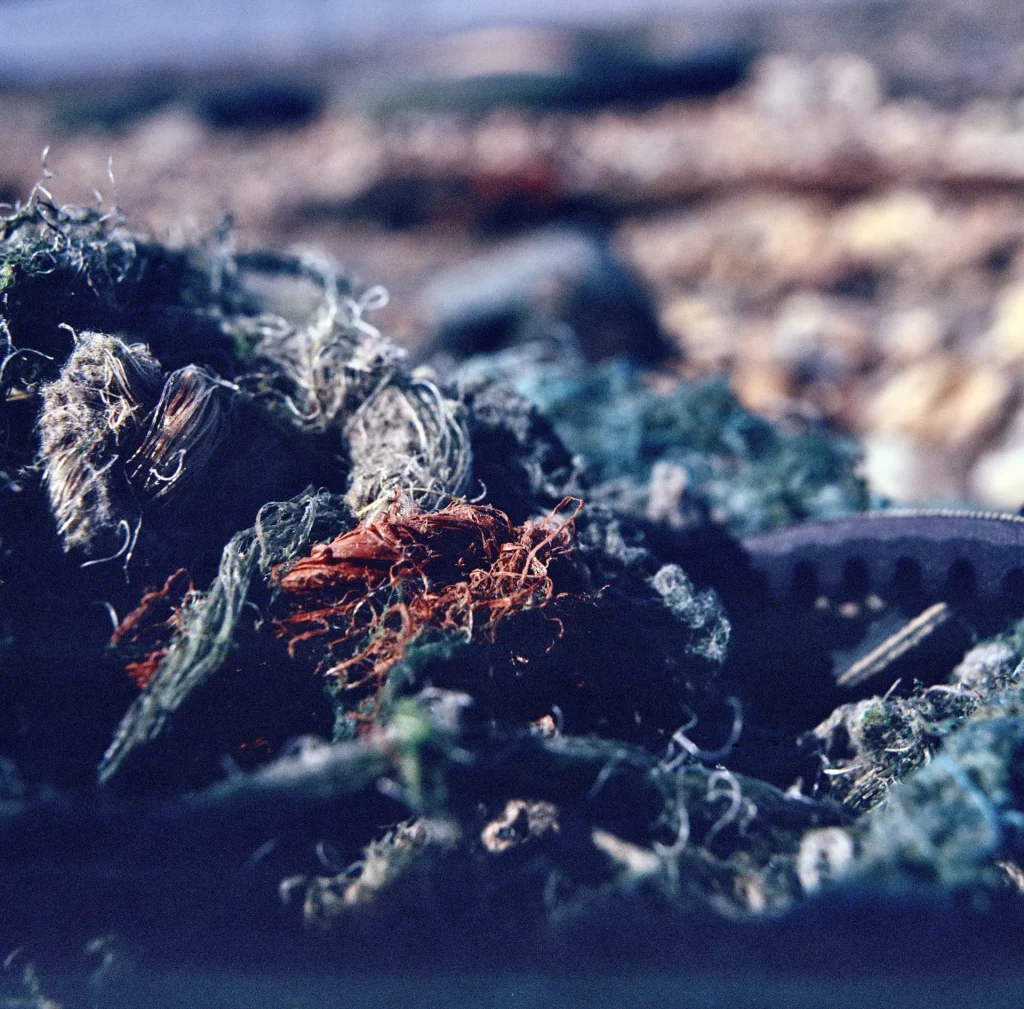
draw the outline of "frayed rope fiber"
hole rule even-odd
[[[459,501],[433,513],[411,510],[397,493],[392,505],[329,543],[315,545],[308,556],[274,570],[272,577],[291,610],[277,622],[292,654],[305,642],[314,642],[322,657],[319,668],[347,690],[380,689],[390,669],[403,657],[407,645],[429,631],[471,639],[481,634],[493,640],[496,626],[513,613],[546,607],[557,595],[548,568],[553,560],[572,551],[574,521],[583,504],[567,497],[547,517],[514,527],[506,515],[495,508]]]

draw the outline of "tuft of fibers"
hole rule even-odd
[[[160,365],[145,346],[100,333],[85,332],[77,336],[75,347],[56,380],[42,388],[43,407],[40,416],[40,456],[51,507],[66,552],[79,547],[88,555],[120,556],[131,548],[145,504],[167,498],[203,469],[226,435],[234,387],[196,365],[183,367],[164,379]]]
[[[340,430],[347,447],[351,466],[347,504],[360,515],[385,505],[397,486],[422,510],[435,510],[462,496],[471,484],[472,458],[466,412],[460,401],[449,397],[428,377],[409,374],[405,366],[405,352],[364,319],[366,313],[387,303],[383,288],[372,288],[357,299],[347,294],[347,284],[328,264],[306,254],[296,265],[319,290],[319,302],[300,324],[267,315],[244,321],[235,332],[240,338],[261,333],[256,350],[284,378],[287,390],[286,401],[295,422],[311,431]]]
[[[468,488],[472,469],[472,454],[464,407],[460,402],[447,398],[436,384],[426,378],[392,382],[380,388],[355,411],[345,426],[351,465],[347,503],[359,515],[390,502],[395,487],[400,487],[419,510],[433,511],[462,496]]]
[[[148,499],[166,498],[190,477],[202,471],[226,434],[233,387],[202,368],[190,365],[174,372],[168,377],[149,422],[148,429],[140,446],[128,461],[127,471],[132,485]]]
[[[56,380],[42,387],[43,408],[39,420],[41,461],[50,504],[66,551],[80,547],[88,553],[107,548],[120,535],[126,548],[138,512],[128,483],[117,462],[134,451],[139,443],[144,418],[158,399],[163,379],[160,366],[143,344],[128,344],[114,336],[91,332],[77,334],[75,347]]]
[[[143,768],[150,768],[143,756],[157,750],[168,741],[163,733],[197,690],[218,672],[238,646],[245,611],[259,618],[259,607],[252,597],[276,567],[292,564],[309,552],[314,542],[336,537],[356,523],[340,498],[325,491],[308,488],[290,501],[266,503],[259,511],[254,526],[236,533],[223,549],[217,576],[206,591],[188,591],[181,600],[173,598],[163,615],[174,614],[141,641],[132,639],[130,614],[115,633],[115,645],[119,646],[131,676],[144,678],[146,688],[129,709],[98,769],[101,783],[130,772],[137,759]],[[169,579],[165,591],[173,587]]]
[[[263,335],[256,349],[258,355],[273,363],[290,386],[287,401],[296,421],[310,430],[324,431],[359,407],[361,403],[403,370],[405,352],[364,319],[364,314],[387,303],[383,288],[371,288],[357,300],[345,293],[345,282],[326,264],[307,256],[307,278],[316,279],[323,293],[319,304],[301,324],[294,325],[279,317],[258,317],[245,324]]]

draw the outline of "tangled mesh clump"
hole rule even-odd
[[[267,578],[274,567],[294,561],[315,542],[330,537],[354,525],[350,512],[336,496],[327,492],[308,489],[289,501],[268,503],[260,511],[253,527],[238,532],[224,547],[217,576],[206,591],[188,591],[173,610],[168,641],[151,641],[149,651],[135,658],[138,672],[144,673],[148,690],[139,696],[126,714],[99,768],[101,782],[114,777],[123,764],[152,742],[189,697],[218,671],[237,644],[240,622],[262,577]],[[125,632],[132,630],[122,622]]]
[[[370,288],[357,299],[350,294],[348,282],[327,261],[305,254],[297,257],[296,272],[319,288],[319,301],[306,318],[297,324],[279,315],[267,314],[236,320],[231,328],[238,336],[257,337],[255,354],[275,366],[287,385],[285,401],[295,421],[310,430],[325,431],[356,408],[377,389],[389,382],[404,369],[405,353],[364,318],[365,313],[384,306],[388,299],[383,287]]]

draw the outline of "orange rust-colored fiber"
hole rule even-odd
[[[555,595],[548,568],[553,559],[571,552],[575,518],[583,503],[566,497],[546,518],[514,527],[504,513],[490,506],[456,502],[438,512],[403,512],[398,496],[392,506],[327,544],[316,545],[308,556],[272,574],[291,610],[277,622],[292,655],[303,642],[317,642],[324,652],[318,668],[337,678],[342,688],[377,693],[389,669],[403,657],[406,646],[423,632],[433,630],[472,638],[479,632],[493,639],[498,622],[511,614],[547,605]]]
[[[134,661],[130,661],[125,664],[125,672],[140,690],[144,689],[153,678],[161,662],[169,650],[169,646],[163,646],[146,653],[142,659]]]
[[[111,644],[129,653],[142,656],[125,663],[125,671],[141,690],[148,684],[169,648],[170,637],[179,624],[181,603],[193,586],[185,569],[179,569],[167,578],[162,589],[144,592],[138,606],[122,619],[111,638]]]

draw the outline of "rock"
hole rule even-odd
[[[906,190],[889,193],[879,198],[859,201],[837,216],[833,226],[834,237],[854,258],[871,265],[884,266],[899,266],[901,259],[909,254],[926,259],[932,249],[943,244],[942,220],[933,201],[921,192]]]
[[[939,351],[946,337],[946,329],[938,312],[930,307],[919,306],[912,308],[900,309],[887,318],[882,324],[881,341],[889,357],[902,364],[906,364],[926,358]]]
[[[825,97],[834,112],[856,117],[865,117],[877,111],[884,99],[884,85],[877,67],[862,57],[851,54],[841,54],[823,60],[820,71],[823,80]]]
[[[908,437],[889,433],[870,433],[862,439],[863,456],[861,471],[873,494],[898,502],[906,503],[933,500],[961,500],[964,496],[965,478],[965,466],[959,458],[930,449]]]
[[[814,295],[795,295],[783,303],[775,322],[773,337],[773,357],[787,369],[796,384],[803,385],[816,381],[835,382],[847,381],[870,366],[878,356],[866,328],[854,314],[835,302]]]
[[[921,442],[951,450],[970,449],[982,444],[995,433],[1004,422],[1014,394],[1013,381],[1003,373],[987,365],[974,365],[947,355],[923,360],[895,374],[881,389],[867,408],[867,427],[874,432],[902,435]]]
[[[733,366],[731,384],[739,401],[750,411],[769,416],[779,416],[786,404],[791,404],[797,391],[790,372],[775,361],[765,360],[752,353],[742,358]]]
[[[970,474],[970,488],[972,496],[985,506],[1001,510],[1017,511],[1024,502],[1024,445],[1019,444],[987,453],[978,460]]]
[[[998,491],[987,468],[968,479],[974,458],[1004,425],[1015,398],[1013,379],[989,366],[970,364],[948,355],[925,358],[894,374],[865,407],[862,422],[868,433],[865,437],[865,472],[874,491],[901,501],[964,500],[972,482],[975,495],[992,504],[1007,491]]]
[[[687,358],[697,366],[712,369],[723,368],[735,351],[737,326],[735,318],[713,299],[696,295],[681,295],[668,303],[661,314],[661,324],[665,333],[670,336],[685,353]]]
[[[1003,289],[998,296],[994,309],[992,326],[988,335],[992,350],[998,360],[1008,365],[1019,366],[1024,363],[1024,284],[1016,284]]]
[[[751,90],[757,109],[771,118],[786,121],[796,121],[806,117],[815,109],[819,101],[819,82],[815,80],[813,68],[804,60],[784,55],[772,55],[759,60],[754,69]]]
[[[538,327],[563,325],[573,331],[586,355],[594,360],[620,353],[650,363],[666,357],[671,349],[660,330],[651,297],[642,285],[599,239],[575,230],[553,229],[504,244],[496,250],[437,276],[422,294],[423,312],[434,335],[427,350],[462,356],[499,349],[537,332]]]
[[[979,457],[970,474],[970,486],[972,497],[989,507],[1016,512],[1024,502],[1024,411],[1018,413],[1010,425],[1006,436],[1001,443]]]
[[[835,273],[830,249],[826,208],[819,200],[802,196],[776,195],[734,196],[697,205],[686,213],[626,224],[622,232],[628,256],[652,283],[703,285],[694,298],[709,298],[712,292],[734,291],[746,298],[772,298],[799,285],[829,283]]]

